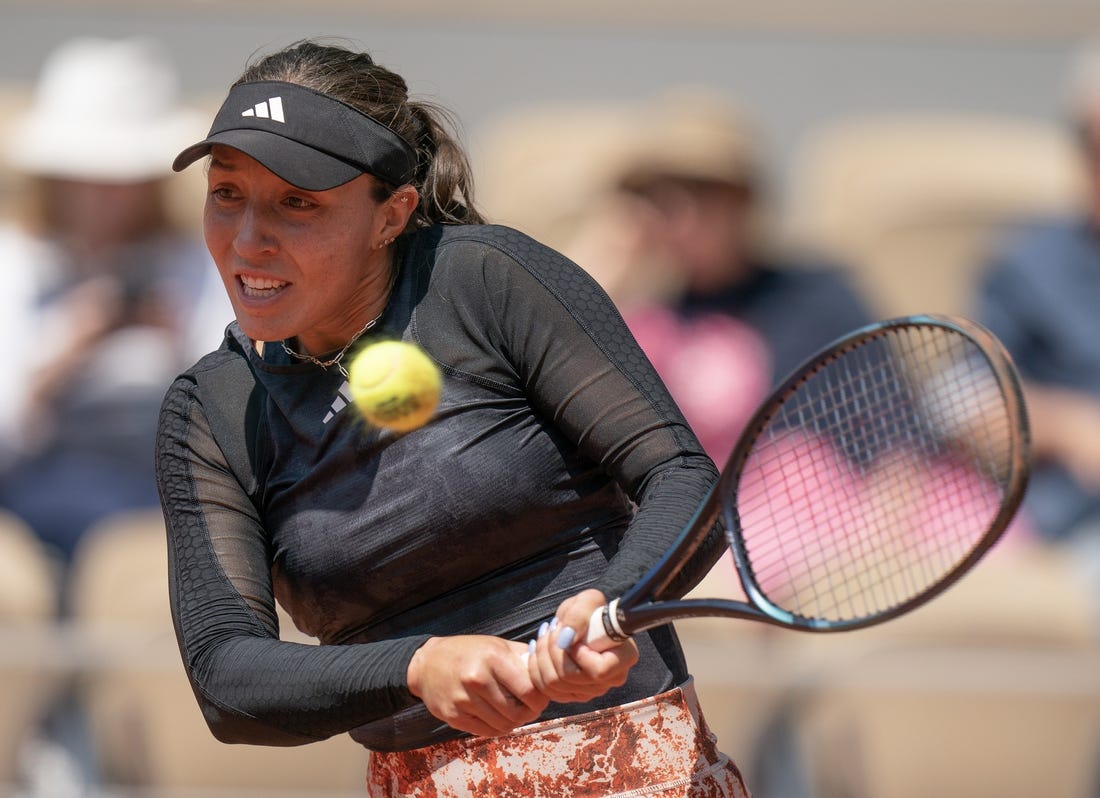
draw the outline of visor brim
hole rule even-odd
[[[338,187],[363,174],[364,170],[302,143],[263,130],[251,129],[234,129],[216,133],[180,152],[172,163],[173,170],[178,172],[210,153],[212,147],[219,144],[236,149],[251,157],[283,180],[303,190],[322,191]]]

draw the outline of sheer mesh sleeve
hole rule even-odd
[[[295,745],[323,739],[394,712],[415,702],[404,683],[409,659],[426,638],[415,637],[351,646],[311,646],[279,640],[267,544],[253,505],[228,466],[212,436],[191,381],[181,377],[169,391],[162,409],[156,456],[157,477],[167,524],[170,596],[174,622],[186,671],[205,717],[216,737],[222,741],[272,745]]]

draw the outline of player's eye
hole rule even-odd
[[[303,210],[315,207],[315,203],[305,197],[294,195],[289,195],[284,199],[285,204],[290,208]]]
[[[226,201],[234,199],[239,195],[230,187],[223,185],[217,185],[210,188],[209,194],[211,198],[221,201]]]

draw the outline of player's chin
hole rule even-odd
[[[280,341],[293,337],[296,333],[292,331],[283,318],[274,315],[256,312],[252,308],[236,306],[234,310],[237,323],[243,333],[253,341]]]

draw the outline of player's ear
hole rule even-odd
[[[396,189],[384,202],[381,209],[385,226],[384,239],[398,236],[405,230],[411,217],[419,204],[419,194],[412,185],[406,184]]]

